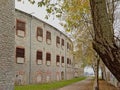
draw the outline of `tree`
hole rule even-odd
[[[0,3],[0,90],[13,90],[14,88],[14,50],[15,40],[14,35],[15,37],[14,30],[14,0],[1,0]]]
[[[120,74],[119,76],[120,70],[120,48],[116,45],[114,37],[114,31],[112,23],[109,18],[108,12],[107,11],[106,0],[90,0],[91,12],[93,21],[94,31],[95,36],[94,38],[93,47],[99,55],[104,63],[112,73],[117,79],[119,82],[120,80]],[[112,0],[114,1],[116,0]]]
[[[103,61],[104,63],[112,73],[117,79],[119,82],[120,80],[120,75],[117,73],[120,73],[120,47],[116,45],[114,34],[113,21],[115,20],[113,19],[114,13],[109,14],[109,9],[107,5],[108,5],[110,2],[113,6],[110,5],[110,8],[114,9],[114,2],[115,3],[119,1],[119,0],[63,0],[57,0],[55,4],[51,3],[50,0],[43,0],[37,4],[40,6],[45,5],[45,3],[47,7],[47,11],[49,14],[53,12],[53,14],[56,13],[60,14],[58,15],[60,16],[62,12],[69,14],[67,21],[66,19],[67,24],[68,30],[69,32],[69,28],[75,30],[77,26],[78,28],[81,21],[88,22],[89,22],[93,24],[94,30],[93,28],[94,33],[93,42],[93,47],[96,51]],[[92,18],[93,22],[90,21],[92,20],[89,20],[89,15],[85,13],[89,13],[90,10],[91,10]],[[90,1],[90,6],[91,8],[89,11],[89,1]],[[71,13],[68,13],[68,11],[71,11]],[[77,9],[78,6],[80,10]],[[81,19],[80,15],[81,16],[83,17]],[[73,10],[73,6],[75,7]],[[63,1],[60,3],[58,2]],[[35,1],[33,0],[32,0],[33,2]],[[80,16],[78,16],[79,14]],[[89,24],[88,25],[89,27]]]

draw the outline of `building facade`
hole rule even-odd
[[[16,44],[15,59],[16,64],[15,67],[15,84],[20,85],[28,84],[33,83],[42,83],[60,80],[66,79],[70,79],[74,76],[72,64],[73,60],[73,56],[71,52],[72,52],[73,48],[72,41],[64,34],[60,31],[54,27],[46,23],[31,15],[21,11],[17,10],[16,10],[15,14],[16,18],[15,23],[16,21],[16,29],[15,40]]]
[[[14,49],[15,41],[14,41],[15,39],[14,34],[15,36],[14,31],[14,17],[15,1],[13,0],[0,0],[0,90],[13,90],[14,88],[14,68],[13,70],[14,66]]]

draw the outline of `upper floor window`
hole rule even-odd
[[[69,43],[67,43],[67,49],[69,49]]]
[[[38,41],[42,41],[43,39],[43,29],[39,27],[37,27],[37,39]]]
[[[51,64],[51,54],[50,53],[46,53],[46,64],[49,65]]]
[[[71,59],[67,58],[67,66],[70,67],[71,63]]]
[[[58,54],[56,57],[56,65],[59,66],[60,64],[60,56]]]
[[[16,20],[16,33],[19,37],[20,36],[24,37],[25,35],[25,22],[24,21]]]
[[[36,59],[37,57],[37,64],[42,64],[43,56],[41,51],[37,51],[36,57],[37,55]]]
[[[69,64],[69,58],[67,58],[67,64]]]
[[[46,41],[49,45],[51,42],[51,32],[47,31],[46,34]]]
[[[25,49],[23,48],[18,48],[17,46],[16,51],[16,61],[17,63],[21,63],[21,64],[25,62]]]
[[[61,42],[62,46],[64,46],[64,39],[61,40],[62,44]]]
[[[59,48],[60,42],[60,37],[57,36],[56,39],[56,44]]]
[[[62,55],[61,62],[62,66],[66,65],[64,63],[64,57]]]

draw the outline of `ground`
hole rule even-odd
[[[94,90],[93,87],[94,80],[90,78],[87,78],[87,79],[73,84],[66,86],[62,88],[56,90]],[[120,89],[117,88],[113,86],[102,80],[100,80],[100,90],[120,90]]]

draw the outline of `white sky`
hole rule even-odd
[[[56,18],[54,19],[53,20],[54,16],[50,17],[48,20],[44,18],[47,13],[46,14],[45,7],[39,7],[38,8],[37,3],[33,5],[28,2],[28,0],[21,0],[21,2],[19,2],[16,0],[15,1],[15,8],[25,12],[29,14],[33,13],[32,14],[32,15],[48,23],[53,26],[62,31],[64,31],[64,28],[59,24],[60,22],[60,20]],[[38,1],[40,0],[35,0]]]

